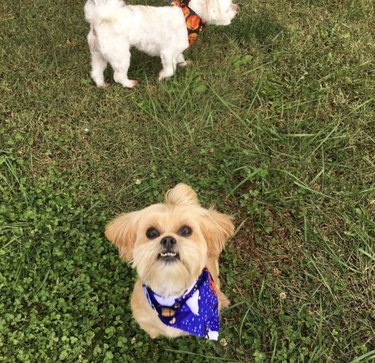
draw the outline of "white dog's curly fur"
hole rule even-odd
[[[173,75],[177,64],[185,67],[186,63],[182,52],[189,46],[185,19],[181,8],[174,6],[166,6],[158,7],[137,5],[133,6],[124,4],[122,0],[88,0],[84,8],[86,20],[90,23],[90,30],[88,36],[88,43],[90,48],[92,65],[91,76],[98,87],[106,86],[103,73],[108,63],[112,66],[114,73],[114,80],[125,87],[132,88],[138,83],[134,80],[129,80],[127,74],[130,63],[130,48],[134,47],[152,56],[160,56],[163,67],[159,74],[159,81]],[[208,24],[223,25],[228,25],[237,13],[239,7],[230,0],[191,0],[188,6]]]

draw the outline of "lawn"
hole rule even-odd
[[[129,75],[140,82],[132,91],[114,83],[111,69],[106,70],[108,89],[97,89],[89,78],[90,62],[86,36],[89,28],[83,17],[84,0],[1,0],[0,13],[0,362],[313,362],[366,362],[375,360],[375,250],[375,14],[372,0],[239,0],[240,13],[228,27],[209,26],[186,55],[193,63],[161,83],[156,80],[161,60],[134,51]],[[233,304],[221,314],[222,325],[218,342],[208,342],[195,337],[151,340],[132,319],[128,300],[136,277],[131,267],[119,260],[117,251],[102,235],[106,224],[117,214],[161,201],[165,191],[179,182],[189,183],[197,192],[204,207],[215,204],[218,209],[235,217],[236,231],[221,258],[222,288]],[[134,4],[163,5],[165,0],[130,0]]]

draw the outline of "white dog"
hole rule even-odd
[[[186,65],[183,53],[203,28],[204,24],[228,25],[235,16],[239,7],[230,0],[181,0],[177,1],[169,0],[173,6],[154,7],[150,6],[134,6],[126,5],[120,0],[88,0],[85,5],[85,18],[90,24],[90,30],[88,36],[88,43],[90,48],[92,65],[91,76],[98,87],[106,86],[103,73],[109,61],[114,71],[114,80],[125,87],[132,88],[138,83],[134,80],[129,80],[127,74],[130,63],[130,48],[134,47],[152,56],[160,56],[163,67],[159,74],[159,81],[173,75],[177,64],[182,66]],[[196,33],[191,35],[191,31]]]

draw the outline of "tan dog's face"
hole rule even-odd
[[[119,248],[120,256],[124,259],[132,262],[142,282],[149,286],[158,294],[164,296],[179,295],[196,280],[205,266],[209,257],[218,258],[226,240],[233,232],[233,226],[231,218],[212,209],[206,209],[201,207],[193,190],[184,184],[179,184],[168,192],[165,199],[165,204],[158,204],[152,205],[142,210],[121,215],[109,224],[106,231],[106,237]]]

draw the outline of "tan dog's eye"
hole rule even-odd
[[[154,239],[160,236],[160,234],[158,230],[153,227],[149,227],[151,228],[148,228],[146,232],[146,236],[150,239]]]
[[[179,235],[183,237],[187,237],[191,235],[192,233],[192,229],[188,226],[185,225],[181,227],[178,233],[179,233]]]

